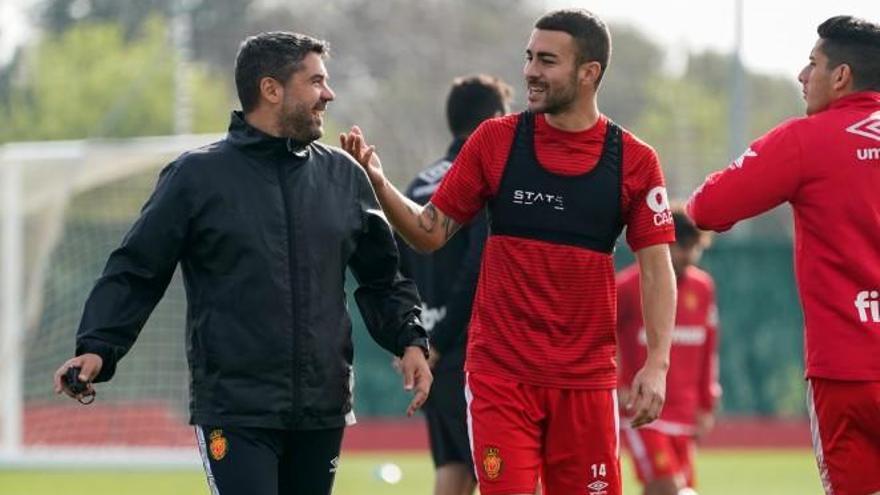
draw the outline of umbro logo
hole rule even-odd
[[[608,483],[600,480],[597,480],[586,486],[589,490],[591,495],[604,495],[608,492],[604,489],[610,485]]]
[[[856,123],[847,128],[846,131],[860,136],[869,138],[880,142],[880,112],[875,112],[867,118]]]
[[[744,162],[747,158],[754,157],[758,156],[756,152],[755,152],[749,147],[745,152],[736,159],[729,167],[732,168],[739,169],[743,167]]]

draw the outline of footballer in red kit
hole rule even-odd
[[[490,217],[490,234],[485,247],[471,319],[465,367],[470,437],[480,492],[484,495],[518,495],[534,493],[539,477],[545,495],[621,495],[616,384],[616,296],[612,252],[622,229],[640,264],[649,356],[634,378],[628,410],[636,427],[656,419],[663,404],[675,299],[675,286],[668,245],[675,237],[660,163],[654,150],[599,112],[595,95],[610,58],[610,36],[603,21],[583,8],[549,12],[538,20],[527,45],[524,75],[528,90],[528,111],[484,122],[468,139],[431,201],[424,207],[407,200],[386,180],[378,158],[357,127],[341,137],[342,145],[365,167],[388,219],[406,241],[421,251],[432,251],[443,245],[456,231],[486,207]]]
[[[822,484],[828,495],[863,495],[880,493],[880,319],[880,121],[880,24],[847,16],[830,18],[818,27],[819,38],[811,52],[809,63],[799,75],[806,103],[807,116],[786,121],[751,144],[748,150],[725,170],[712,174],[691,198],[687,210],[700,227],[724,232],[736,223],[786,202],[792,206],[795,230],[795,270],[804,313],[806,374],[813,443]]]
[[[670,358],[672,364],[667,375],[666,402],[658,420],[637,429],[623,426],[623,437],[633,460],[637,476],[644,486],[644,495],[676,495],[685,487],[693,489],[695,485],[694,466],[695,441],[713,427],[715,407],[721,390],[718,380],[717,344],[718,340],[714,284],[710,275],[695,266],[708,243],[708,233],[698,230],[680,206],[672,209],[677,242],[670,247],[678,291],[678,299]],[[642,315],[638,266],[633,265],[620,272],[617,278],[618,298],[618,340],[620,372],[619,391],[622,400],[629,395],[629,384],[646,357],[646,337]]]

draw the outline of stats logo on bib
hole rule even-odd
[[[673,225],[673,218],[669,204],[667,191],[665,187],[657,186],[650,190],[646,197],[647,205],[654,213],[653,221],[656,226]]]

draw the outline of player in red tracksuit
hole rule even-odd
[[[799,79],[807,102],[806,117],[788,120],[754,142],[744,154],[729,167],[708,177],[691,199],[687,209],[699,227],[723,232],[740,220],[751,217],[787,201],[794,211],[796,275],[804,313],[806,374],[813,443],[823,487],[828,495],[863,495],[880,493],[880,24],[840,15],[826,21],[818,27],[819,38]]]
[[[610,55],[610,37],[602,20],[582,9],[552,11],[537,21],[527,47],[524,74],[528,87],[528,112],[486,121],[470,136],[431,201],[425,207],[408,200],[386,180],[380,162],[357,128],[342,136],[342,144],[366,169],[388,219],[408,242],[424,252],[437,249],[486,206],[490,214],[490,234],[485,246],[471,321],[465,366],[470,435],[481,495],[533,494],[539,476],[546,495],[621,495],[616,390],[616,297],[612,252],[622,229],[641,266],[649,355],[634,381],[631,408],[636,426],[655,420],[663,403],[676,289],[667,245],[674,241],[674,230],[658,158],[652,149],[598,111],[597,89]]]
[[[714,286],[711,276],[695,266],[708,243],[708,234],[698,229],[680,206],[672,209],[675,225],[676,243],[671,246],[671,255],[678,288],[678,299],[670,358],[671,364],[667,377],[666,402],[658,420],[637,429],[624,426],[622,432],[646,495],[677,495],[685,487],[694,488],[694,462],[695,441],[713,427],[715,406],[721,390],[718,380],[717,351],[717,315]],[[618,298],[618,342],[620,371],[619,392],[622,402],[628,396],[633,377],[646,358],[644,321],[642,315],[638,265],[633,265],[620,272],[617,278]]]

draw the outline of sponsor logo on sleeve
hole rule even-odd
[[[754,157],[758,156],[756,152],[754,152],[751,148],[747,148],[745,152],[732,162],[729,168],[734,169],[739,169],[743,167],[744,163],[747,158]]]
[[[648,206],[654,213],[653,219],[655,226],[673,225],[673,216],[669,209],[669,204],[667,191],[665,187],[661,186],[657,186],[650,190],[647,195],[646,200]]]

